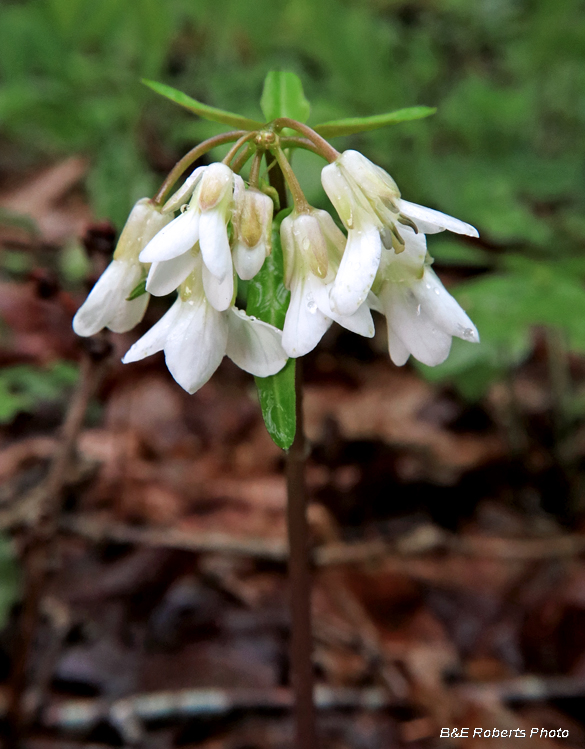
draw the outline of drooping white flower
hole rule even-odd
[[[196,169],[183,186],[165,205],[163,210],[171,211],[182,205],[182,201],[190,199],[186,209],[153,238],[140,255],[142,262],[152,263],[146,285],[147,290],[155,296],[165,295],[176,289],[188,277],[195,267],[196,257],[200,252],[204,263],[203,282],[210,301],[219,311],[227,309],[231,304],[233,293],[233,268],[227,226],[231,213],[234,183],[234,174],[229,167],[221,163],[214,164]]]
[[[139,283],[145,271],[144,267],[139,261],[139,254],[148,242],[170,221],[170,217],[164,214],[146,197],[136,203],[131,212],[119,239],[112,262],[100,277],[85,301],[76,314],[73,320],[74,331],[81,336],[91,336],[106,327],[117,333],[125,332],[133,328],[142,318],[148,304],[149,295],[145,293],[130,301],[126,300]]]
[[[251,280],[261,268],[265,259],[271,253],[271,235],[273,208],[273,200],[256,188],[245,189],[243,180],[236,174],[234,188],[234,206],[232,220],[234,233],[233,242],[233,260],[238,276],[244,280]]]
[[[471,236],[478,236],[477,230],[472,226],[440,212],[402,200],[396,183],[384,170],[374,164],[357,151],[349,150],[342,153],[337,160],[322,169],[322,183],[325,190],[348,231],[348,241],[331,294],[331,306],[341,313],[350,314],[363,303],[372,285],[381,259],[383,246],[398,253],[404,250],[403,227],[409,226],[423,233],[433,233],[446,230]]]
[[[350,315],[343,315],[332,309],[330,302],[330,293],[346,239],[326,211],[313,209],[302,214],[292,213],[283,220],[281,226],[281,238],[284,258],[285,284],[292,292],[283,330],[282,346],[290,357],[299,357],[311,351],[318,343],[333,321],[354,332],[367,337],[374,336],[374,326],[367,303],[362,305]]]
[[[404,239],[404,252],[397,254],[393,251],[384,250],[380,268],[374,287],[379,303],[378,309],[386,316],[389,352],[392,360],[398,366],[403,365],[411,355],[430,367],[442,363],[448,356],[453,335],[471,342],[479,342],[479,336],[475,326],[454,298],[450,295],[434,272],[426,263],[426,240],[423,233],[415,234],[411,228],[405,227],[401,232]]]
[[[275,374],[285,365],[288,358],[281,345],[282,334],[280,330],[245,313],[233,306],[223,311],[219,311],[211,305],[203,287],[202,258],[198,254],[195,258],[195,268],[180,288],[178,298],[170,309],[147,333],[132,346],[123,359],[124,363],[134,362],[164,349],[167,367],[178,384],[190,393],[194,393],[208,381],[226,354],[241,368],[259,377],[265,377]]]

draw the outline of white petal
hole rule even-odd
[[[212,209],[201,213],[199,225],[199,238],[202,257],[205,264],[211,273],[221,281],[232,272],[232,262],[224,210]]]
[[[137,361],[153,354],[163,349],[169,332],[173,326],[181,310],[183,302],[178,297],[174,304],[156,324],[132,346],[122,359],[123,363],[129,363]]]
[[[281,223],[280,232],[281,244],[283,253],[284,275],[284,284],[287,289],[291,288],[293,280],[293,275],[295,271],[295,245],[293,231],[294,220],[292,215],[287,215]]]
[[[422,279],[412,285],[412,290],[418,302],[421,306],[421,310],[445,332],[471,342],[479,342],[479,337],[476,327],[454,298],[450,295],[434,272],[430,268],[426,268]]]
[[[189,251],[177,257],[166,261],[161,261],[152,263],[148,276],[146,286],[147,291],[155,296],[163,296],[177,289],[180,285],[194,269],[196,264],[196,257],[193,252]]]
[[[311,274],[307,279],[306,283],[320,311],[326,316],[332,319],[340,325],[351,331],[363,336],[371,338],[375,333],[375,329],[372,317],[367,302],[364,302],[353,315],[343,316],[332,311],[330,306],[329,293],[332,284],[324,284],[321,280]]]
[[[190,393],[194,393],[208,381],[221,362],[226,350],[228,331],[226,316],[212,308],[204,298],[182,302],[181,310],[169,333],[164,348],[167,367],[178,384]]]
[[[120,236],[114,254],[114,259],[137,263],[140,252],[157,233],[172,220],[171,216],[162,214],[150,199],[144,198],[136,203],[132,209]]]
[[[404,345],[398,336],[394,332],[392,326],[388,323],[387,328],[388,345],[390,357],[393,363],[397,366],[403,366],[409,358],[410,354],[409,350]]]
[[[342,315],[350,315],[356,312],[358,308],[365,300],[374,280],[380,261],[382,246],[379,230],[372,226],[362,230],[349,230],[348,240],[332,290],[330,299],[332,309]]]
[[[382,289],[381,296],[385,311],[388,326],[403,345],[414,357],[423,363],[432,366],[442,363],[448,356],[451,344],[451,336],[440,328],[435,321],[428,316],[419,304],[410,287],[404,284],[389,284]],[[400,352],[397,352],[397,358],[401,360]]]
[[[370,291],[368,295],[366,303],[367,303],[370,309],[383,314],[383,308],[381,303],[377,296],[372,292]]]
[[[227,356],[242,369],[256,376],[265,377],[275,374],[283,368],[289,358],[282,347],[282,332],[273,326],[254,318],[250,317],[236,307],[232,307],[228,313],[228,339],[226,352]]]
[[[199,234],[199,215],[196,209],[188,209],[160,230],[141,252],[139,257],[141,262],[146,263],[169,260],[183,254],[189,250],[196,244]]]
[[[212,274],[205,265],[202,265],[202,275],[203,285],[207,299],[214,308],[219,311],[223,311],[229,308],[232,304],[234,288],[233,277],[232,271],[221,282]]]
[[[233,262],[239,277],[244,280],[250,280],[259,272],[264,262],[266,255],[266,246],[263,241],[253,248],[249,248],[244,242],[238,241],[234,244],[233,253]]]
[[[331,319],[323,314],[318,308],[315,300],[303,280],[294,279],[292,288],[290,303],[286,315],[282,340],[282,346],[288,355],[295,358],[306,354],[316,346],[332,323]]]
[[[401,213],[414,221],[420,231],[424,233],[434,233],[445,230],[448,230],[455,233],[476,237],[480,236],[476,228],[471,225],[441,212],[400,199],[396,201]]]
[[[205,166],[200,166],[195,169],[190,176],[186,179],[184,183],[167,201],[163,207],[162,212],[167,213],[177,210],[182,205],[188,201],[202,176],[203,172],[206,168]]]
[[[142,319],[146,311],[150,297],[149,293],[146,293],[130,301],[124,301],[118,308],[117,312],[107,325],[108,329],[116,333],[124,333],[134,328]]]
[[[129,263],[122,260],[113,260],[98,280],[85,301],[76,314],[73,320],[73,328],[77,335],[84,336],[91,336],[107,326],[109,322],[113,320],[120,306],[125,303],[126,298],[139,282],[142,272],[141,266],[137,263]]]

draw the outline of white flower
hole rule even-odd
[[[138,201],[133,208],[119,239],[113,260],[98,280],[84,303],[73,318],[73,329],[79,336],[91,336],[105,327],[119,333],[125,332],[133,328],[142,319],[150,296],[146,293],[129,302],[127,298],[139,283],[145,270],[138,258],[140,252],[151,239],[170,221],[170,217],[162,214],[149,199],[145,198]]]
[[[244,280],[251,280],[261,268],[265,259],[271,253],[271,235],[273,208],[273,202],[269,196],[254,188],[245,189],[244,182],[240,177],[236,175],[234,189],[234,206],[232,219],[234,232],[233,249],[233,259],[236,270],[240,278]]]
[[[233,306],[224,311],[219,311],[210,304],[203,287],[201,255],[195,258],[195,269],[181,286],[177,300],[164,316],[141,338],[132,346],[123,359],[124,363],[134,362],[159,351],[164,350],[167,367],[178,384],[190,393],[194,393],[208,381],[226,354],[241,368],[259,377],[266,377],[280,371],[287,361],[287,356],[281,345],[282,332],[270,325],[247,315],[242,311]]]
[[[200,253],[204,262],[203,281],[210,302],[220,311],[227,309],[231,304],[234,290],[232,259],[228,235],[227,226],[231,213],[234,175],[229,167],[221,163],[214,163],[209,166],[196,169],[183,186],[164,206],[163,211],[174,211],[185,199],[191,198],[186,210],[173,220],[153,238],[140,255],[141,261],[152,263],[145,288],[155,296],[165,295],[178,288],[195,268],[196,256]]]
[[[351,315],[341,315],[330,307],[330,292],[346,239],[326,211],[311,209],[310,212],[299,214],[294,213],[286,217],[281,223],[281,236],[284,258],[285,284],[291,291],[291,297],[284,324],[282,343],[284,350],[292,357],[299,357],[311,351],[318,343],[333,321],[352,331],[368,337],[374,336],[374,325],[367,304],[363,304]]]
[[[322,169],[322,183],[325,190],[348,231],[348,241],[331,294],[331,306],[340,313],[351,314],[363,303],[371,287],[380,263],[383,248],[393,248],[397,254],[404,250],[403,227],[409,226],[422,233],[433,233],[447,229],[456,233],[478,236],[477,231],[472,226],[440,212],[402,200],[396,183],[384,170],[374,164],[357,151],[349,150],[342,153],[337,160]]]
[[[403,365],[411,354],[420,361],[430,366],[442,363],[450,352],[452,335],[471,342],[479,342],[479,336],[476,328],[467,315],[452,296],[446,290],[434,272],[425,262],[426,252],[426,242],[424,234],[416,234],[408,227],[401,230],[405,243],[404,252],[397,254],[392,251],[384,250],[381,266],[374,286],[380,304],[377,308],[386,316],[389,352],[392,360],[398,366]]]

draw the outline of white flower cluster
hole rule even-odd
[[[121,235],[113,260],[73,319],[74,330],[81,336],[92,335],[105,326],[119,333],[132,329],[143,317],[150,294],[158,296],[179,292],[173,307],[126,353],[123,362],[132,362],[164,349],[168,369],[179,384],[192,394],[210,378],[225,354],[246,371],[264,378],[279,371],[290,357],[300,357],[314,348],[333,321],[367,338],[375,335],[371,309],[384,313],[387,321],[389,351],[394,364],[403,365],[411,354],[427,365],[441,364],[449,353],[452,336],[478,342],[478,330],[428,266],[425,235],[445,230],[478,237],[474,227],[439,212],[402,200],[393,178],[362,155],[350,149],[322,170],[322,184],[347,230],[347,239],[327,212],[311,208],[293,212],[281,222],[286,287],[292,292],[283,331],[245,314],[235,306],[235,274],[247,281],[257,274],[271,250],[273,200],[258,189],[246,186],[242,178],[221,162],[197,168],[161,209],[145,198],[136,204]],[[146,292],[129,301],[128,297],[145,276]]]

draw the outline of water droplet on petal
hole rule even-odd
[[[477,336],[475,330],[471,328],[466,328],[462,330],[461,337],[465,340],[469,341],[474,342],[477,340]]]
[[[416,312],[417,316],[420,316],[421,312],[421,304],[419,304],[418,303]]]
[[[312,294],[308,294],[306,299],[307,305],[307,309],[308,309],[310,313],[315,314],[317,310],[317,306],[313,296]]]

